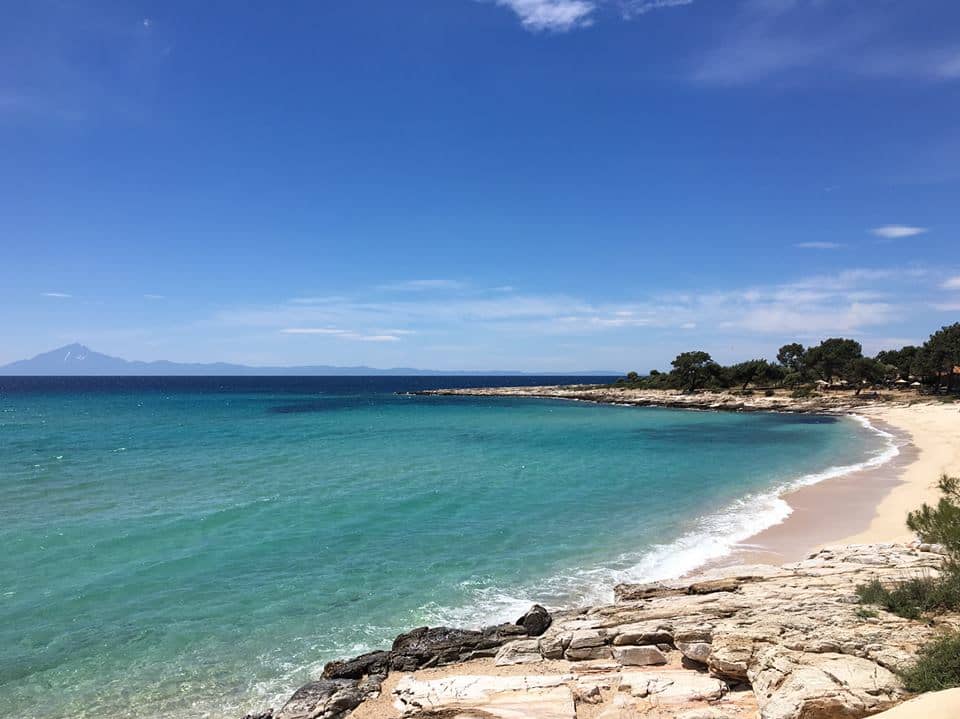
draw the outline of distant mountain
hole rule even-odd
[[[27,359],[0,366],[0,376],[332,376],[402,375],[407,376],[466,375],[483,376],[537,375],[552,376],[616,376],[622,373],[611,371],[589,371],[564,373],[552,372],[537,373],[514,371],[445,371],[400,367],[383,369],[360,366],[345,367],[324,365],[284,367],[256,367],[225,363],[194,364],[165,361],[130,361],[96,352],[81,344],[75,343]]]

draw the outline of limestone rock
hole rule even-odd
[[[525,664],[542,662],[544,658],[540,651],[539,640],[535,639],[529,640],[517,640],[504,645],[499,651],[496,656],[495,661],[495,666],[506,666],[520,664]]]
[[[764,719],[807,719],[811,717],[862,717],[879,712],[894,705],[905,694],[899,681],[891,672],[865,659],[839,654],[815,654],[796,652],[779,647],[769,647],[759,653],[749,673]]]
[[[572,689],[565,684],[573,679],[570,675],[491,676],[462,675],[440,679],[423,681],[407,677],[401,679],[395,690],[397,709],[409,715],[413,712],[422,712],[426,716],[442,715],[445,719],[461,716],[512,719],[525,716],[534,719],[576,719]]]
[[[611,658],[611,648],[602,644],[601,646],[595,646],[575,648],[572,647],[567,649],[564,656],[569,660],[574,661],[580,661],[606,659]]]
[[[622,665],[633,666],[643,666],[665,664],[667,663],[667,658],[656,646],[648,645],[643,646],[615,646],[612,650],[614,659]]]

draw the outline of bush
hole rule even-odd
[[[920,693],[960,687],[960,633],[951,633],[941,637],[921,649],[916,662],[900,674],[906,688],[910,691]]]
[[[798,387],[791,393],[791,397],[795,399],[804,399],[813,397],[817,396],[817,393],[813,391],[813,389],[809,387]]]
[[[953,563],[960,563],[960,478],[942,474],[938,484],[942,496],[935,508],[924,503],[918,510],[908,513],[907,526],[921,537],[925,542],[942,544]]]
[[[960,610],[960,573],[954,564],[945,567],[940,576],[918,577],[888,586],[883,585],[878,579],[857,587],[856,592],[861,603],[878,605],[899,616],[910,619],[918,619],[924,613],[934,611]]]
[[[767,397],[771,397],[775,396],[775,391],[772,389],[766,389],[764,392],[764,396]]]

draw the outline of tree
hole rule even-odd
[[[876,384],[886,378],[887,374],[887,365],[876,359],[864,357],[860,357],[851,361],[846,368],[845,377],[852,383],[856,385],[856,390],[855,394],[859,395],[865,383],[866,384]]]
[[[944,327],[930,336],[924,347],[928,351],[931,368],[936,374],[936,386],[940,387],[942,377],[946,375],[947,383],[947,390],[952,391],[955,378],[954,368],[960,366],[960,322],[953,325]]]
[[[836,377],[846,375],[851,362],[863,356],[861,344],[851,339],[837,338],[830,338],[822,342],[819,346],[811,348],[805,353],[805,363],[808,368],[818,373],[825,381],[830,382]]]
[[[935,543],[943,545],[955,568],[960,569],[960,478],[942,474],[938,484],[942,495],[937,505],[933,507],[925,503],[919,509],[908,514],[907,527],[920,536],[924,542]]]
[[[731,382],[738,385],[742,385],[742,389],[746,390],[748,385],[752,382],[755,383],[766,380],[774,379],[778,377],[774,367],[765,359],[755,359],[736,364],[726,369]]]
[[[782,346],[779,350],[777,356],[778,362],[786,368],[789,372],[802,373],[805,368],[805,358],[806,350],[802,344],[798,343],[792,343]]]
[[[702,351],[683,352],[671,362],[674,369],[671,373],[679,387],[691,392],[706,383],[711,377],[715,376],[719,366],[707,352]]]
[[[888,350],[879,352],[876,356],[877,360],[889,366],[895,367],[900,377],[907,378],[912,372],[912,366],[916,358],[919,351],[918,347],[910,345],[898,350]]]

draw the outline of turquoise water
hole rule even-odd
[[[465,383],[448,379],[279,378],[268,380],[145,380],[0,384],[0,717],[239,717],[245,711],[272,705],[318,673],[324,661],[386,644],[401,630],[428,623],[476,624],[513,618],[534,600],[557,606],[608,598],[614,582],[669,576],[690,568],[783,517],[788,510],[772,490],[835,467],[879,460],[885,439],[853,420],[762,414],[722,414],[604,406],[541,400],[394,396],[393,390]]]

